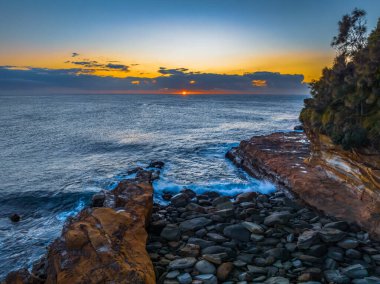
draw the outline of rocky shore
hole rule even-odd
[[[122,283],[151,284],[156,283],[154,269],[150,258],[145,248],[148,236],[146,229],[149,223],[153,206],[153,192],[152,181],[159,177],[159,169],[163,166],[163,162],[154,162],[147,169],[137,168],[128,174],[136,174],[135,178],[124,180],[112,191],[103,191],[93,196],[92,205],[83,210],[76,216],[67,220],[62,231],[61,237],[55,240],[49,247],[46,255],[34,265],[31,271],[23,269],[9,273],[4,282],[9,283],[29,283],[33,284],[46,283]]]
[[[185,188],[182,192],[171,197],[169,206],[154,204],[147,248],[154,265],[158,283],[173,284],[260,283],[280,284],[293,283],[306,283],[310,284],[325,283],[380,283],[380,243],[369,239],[368,234],[355,225],[326,216],[303,203],[298,199],[287,197],[284,191],[279,191],[269,195],[265,195],[248,192],[235,197],[221,196],[216,192],[208,192],[199,195]],[[169,199],[170,194],[164,196]]]
[[[65,223],[61,236],[49,246],[47,254],[33,266],[32,270],[22,269],[8,274],[5,283],[107,283],[213,284],[252,283],[276,284],[299,283],[315,284],[322,283],[343,283],[366,284],[380,283],[380,242],[370,238],[379,228],[370,228],[371,234],[361,229],[355,217],[355,210],[362,205],[360,200],[349,201],[351,196],[342,183],[332,178],[319,167],[310,165],[306,161],[310,154],[310,145],[304,133],[278,133],[267,136],[256,137],[242,143],[227,154],[228,158],[254,176],[271,180],[277,184],[279,190],[269,195],[247,192],[234,196],[222,196],[217,192],[206,192],[199,194],[185,187],[180,193],[166,192],[162,196],[167,205],[153,203],[153,181],[159,177],[160,169],[165,165],[161,162],[153,162],[145,169],[137,168],[132,171],[136,176],[121,182],[114,190],[101,192],[93,196],[92,204]]]
[[[343,151],[325,139],[320,139],[317,144],[315,137],[310,144],[307,134],[300,132],[289,132],[287,133],[275,133],[265,136],[256,136],[246,141],[242,141],[238,147],[232,149],[227,153],[227,157],[254,177],[268,179],[275,183],[280,187],[290,191],[298,196],[308,204],[328,214],[342,219],[349,222],[355,222],[365,229],[375,238],[380,239],[380,189],[377,182],[380,166],[378,156],[356,152]]]

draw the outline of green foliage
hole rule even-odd
[[[312,98],[305,100],[305,106],[300,115],[300,120],[306,125],[330,137],[334,143],[339,144],[345,149],[357,148],[367,146],[380,150],[380,18],[376,27],[366,39],[364,21],[365,11],[356,9],[349,15],[345,15],[339,23],[339,35],[334,38],[332,45],[338,49],[338,53],[331,68],[324,68],[320,79],[312,82],[310,85]]]

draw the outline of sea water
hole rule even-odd
[[[155,182],[155,198],[159,203],[162,190],[177,192],[185,186],[199,192],[211,190],[230,195],[252,190],[265,193],[275,190],[274,185],[268,182],[254,179],[232,165],[225,157],[227,150],[254,135],[262,135],[277,131],[290,131],[298,123],[298,118],[305,96],[293,95],[192,95],[188,96],[166,95],[0,95],[0,280],[8,271],[29,266],[45,252],[45,247],[59,234],[65,220],[86,206],[94,193],[104,189],[113,189],[119,181],[128,177],[127,171],[137,166],[146,166],[152,159],[166,162],[160,180]],[[20,223],[11,223],[9,217],[13,212],[22,216]]]

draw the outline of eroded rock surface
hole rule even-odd
[[[150,171],[138,170],[136,174],[136,178],[123,181],[112,191],[105,191],[93,198],[93,206],[83,210],[75,217],[67,221],[62,231],[61,237],[55,240],[49,247],[47,255],[38,263],[34,267],[30,274],[26,269],[10,273],[6,279],[6,283],[137,283],[155,283],[155,274],[151,260],[145,248],[147,237],[146,228],[150,219],[153,205],[153,188],[151,183],[153,178],[157,177],[158,171],[154,170]],[[162,166],[156,163],[155,167]]]
[[[380,238],[380,191],[379,184],[380,162],[379,157],[364,153],[344,152],[326,142],[315,142],[312,146],[304,133],[291,132],[289,133],[275,133],[270,135],[253,137],[247,141],[242,141],[239,146],[228,152],[227,157],[240,166],[253,176],[272,180],[282,187],[295,193],[308,204],[324,212],[351,222],[355,222],[366,229],[374,238]]]

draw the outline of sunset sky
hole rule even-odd
[[[276,0],[255,1],[251,0],[203,0],[199,1],[161,0],[117,1],[79,0],[71,1],[31,0],[0,0],[0,93],[22,92],[26,90],[69,93],[181,93],[185,91],[189,93],[283,93],[306,94],[308,90],[305,83],[318,78],[323,67],[331,65],[334,53],[329,44],[337,31],[337,23],[343,14],[348,13],[355,7],[366,9],[369,31],[375,26],[380,9],[380,0],[320,0],[316,1]]]

